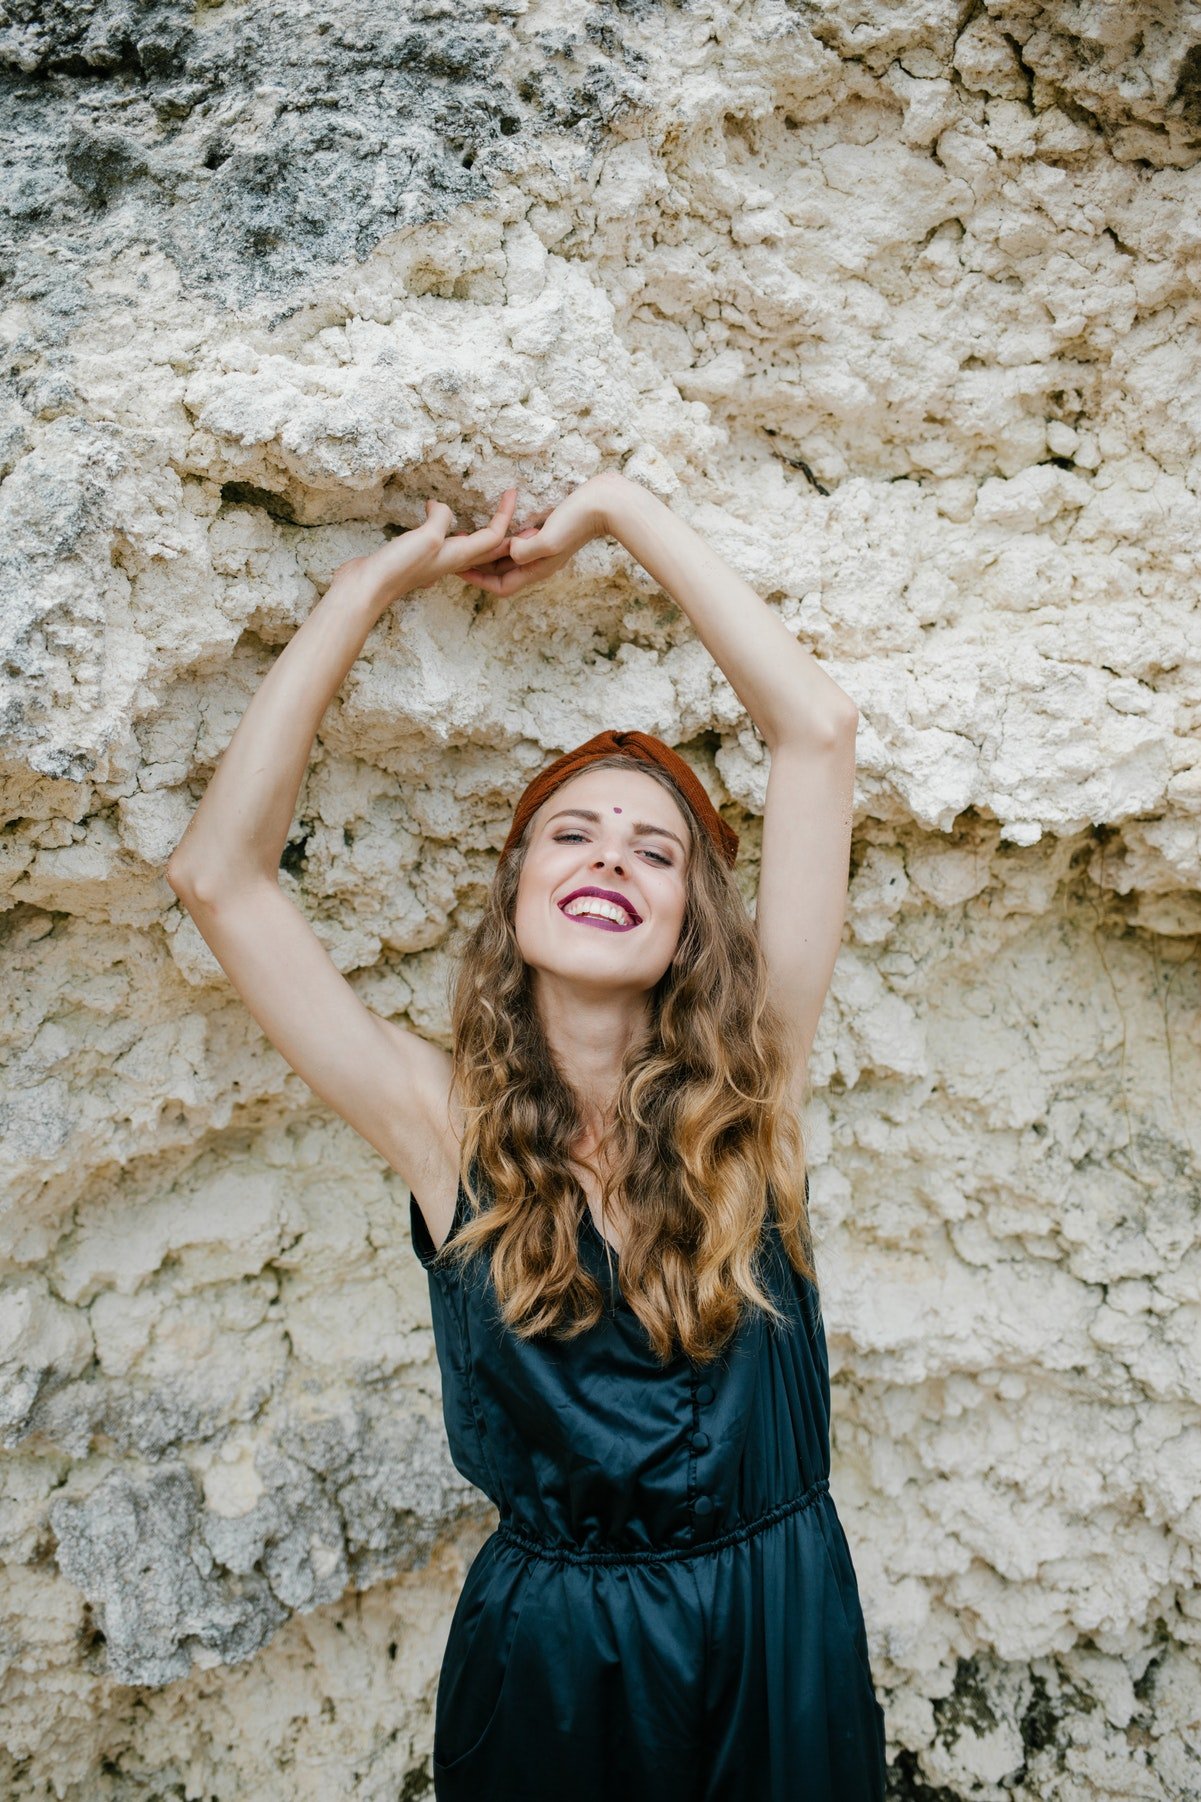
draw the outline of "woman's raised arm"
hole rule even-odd
[[[610,478],[602,511],[603,523],[682,609],[744,706],[770,753],[755,920],[775,1008],[791,1028],[796,1055],[795,1094],[803,1100],[811,1049],[840,946],[847,900],[858,709],[849,695],[825,672],[774,611],[698,533],[653,494],[620,476]]]
[[[319,721],[381,615],[399,598],[493,553],[508,529],[517,492],[509,489],[488,527],[473,533],[447,536],[453,515],[443,503],[429,502],[424,524],[338,569],[327,591],[272,665],[227,746],[193,818],[166,866],[165,876],[263,1032],[310,1087],[379,1151],[425,1204],[427,1180],[444,1183],[447,1175],[440,1151],[446,1140],[450,1057],[440,1048],[376,1015],[357,998],[304,918],[279,888],[278,868]],[[431,1233],[439,1243],[450,1221],[440,1223],[426,1216]]]

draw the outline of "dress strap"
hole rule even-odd
[[[470,1203],[460,1175],[450,1227],[441,1247],[435,1247],[416,1197],[410,1195],[410,1224],[412,1244],[415,1254],[425,1269],[441,1271],[449,1267],[449,1260],[436,1261],[441,1253],[464,1225],[470,1214]]]

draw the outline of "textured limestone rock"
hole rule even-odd
[[[13,1796],[428,1794],[429,1707],[453,1598],[492,1513],[448,1463],[425,1293],[399,1179],[313,1098],[258,1031],[162,879],[162,868],[255,687],[338,563],[444,498],[470,526],[515,482],[523,511],[547,505],[600,467],[625,467],[708,533],[861,705],[857,827],[846,938],[814,1057],[813,1196],[836,1389],[835,1486],[856,1554],[899,1797],[1072,1802],[1201,1796],[1201,1422],[1196,1404],[1201,1323],[1201,809],[1197,320],[1201,25],[1184,7],[1017,3],[459,4],[304,6],[10,0],[0,14],[0,97],[8,138],[0,460],[0,888],[6,989],[0,1223],[0,1787]],[[524,781],[549,755],[616,721],[679,743],[742,831],[749,902],[769,763],[754,730],[680,614],[613,543],[593,545],[552,586],[504,603],[453,582],[382,620],[323,723],[280,878],[365,1002],[446,1042],[445,980]]]

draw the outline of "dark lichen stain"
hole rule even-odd
[[[280,858],[279,867],[300,879],[303,875],[308,843],[312,835],[310,831],[290,841],[285,846]]]
[[[259,507],[272,517],[286,523],[295,524],[297,520],[294,508],[285,496],[246,482],[232,481],[221,485],[221,499],[223,504]]]
[[[935,1702],[934,1709],[937,1737],[946,1745],[951,1745],[965,1726],[977,1735],[985,1735],[995,1729],[998,1723],[988,1692],[987,1680],[973,1659],[960,1659],[957,1664],[953,1688],[950,1695]]]
[[[1028,1755],[1040,1753],[1054,1744],[1061,1716],[1052,1703],[1044,1680],[1036,1673],[1031,1673],[1032,1696],[1020,1723],[1021,1739]]]
[[[913,1753],[906,1751],[900,1753],[896,1761],[887,1771],[886,1802],[961,1802],[961,1797],[948,1789],[927,1785],[920,1775],[916,1758]]]
[[[1195,126],[1201,126],[1201,45],[1193,45],[1184,56],[1180,65],[1172,95],[1172,103],[1186,122]]]

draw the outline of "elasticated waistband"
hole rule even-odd
[[[496,1533],[503,1541],[528,1554],[551,1562],[587,1565],[624,1565],[657,1564],[706,1556],[750,1539],[778,1522],[811,1506],[828,1492],[829,1480],[823,1477],[799,1495],[774,1506],[757,1517],[710,1539],[690,1546],[657,1546],[635,1549],[616,1548],[588,1549],[541,1536],[507,1518],[500,1520]]]

